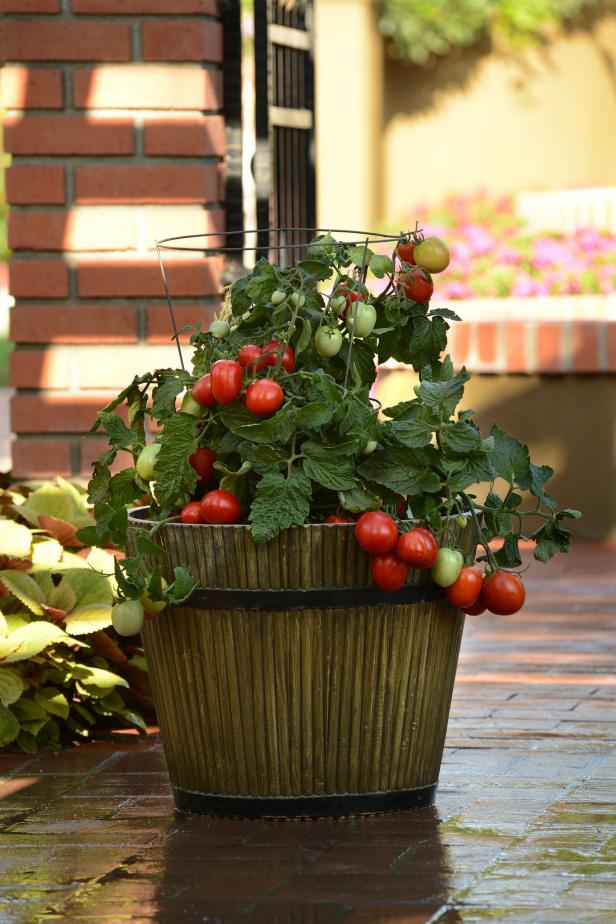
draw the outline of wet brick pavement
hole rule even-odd
[[[616,552],[582,544],[568,558],[531,571],[528,606],[514,618],[482,617],[468,620],[437,801],[434,808],[370,818],[288,822],[253,822],[174,815],[159,741],[125,738],[40,757],[0,755],[0,924],[127,922],[254,924],[412,924],[501,921],[507,924],[609,924],[616,920]]]

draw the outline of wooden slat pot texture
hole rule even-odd
[[[197,793],[261,797],[372,793],[434,785],[438,778],[463,626],[464,616],[443,600],[423,604],[275,612],[248,610],[202,610],[181,606],[167,609],[158,619],[144,623],[143,638],[172,785]],[[174,565],[188,566],[202,587],[265,589],[311,587],[370,586],[369,559],[356,543],[353,525],[314,525],[291,528],[266,545],[255,545],[247,526],[196,526],[175,524],[162,527],[157,538],[169,553],[162,570],[169,580]],[[461,542],[468,547],[476,540],[472,527],[461,533]],[[409,582],[428,580],[426,573],[410,572]],[[145,523],[131,517],[131,526],[144,529]]]

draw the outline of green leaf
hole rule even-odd
[[[550,560],[556,552],[567,552],[570,545],[571,535],[569,531],[561,527],[556,519],[549,520],[530,537],[536,543],[536,547],[534,551],[534,556],[536,560],[543,562]]]
[[[380,255],[374,254],[370,259],[369,267],[372,272],[377,278],[382,278],[386,275],[390,275],[394,269],[392,261],[390,257],[386,255]]]
[[[494,557],[498,564],[506,568],[516,567],[522,564],[518,545],[519,539],[519,535],[510,531],[505,537],[503,545],[495,554]]]
[[[110,688],[114,688],[118,686],[129,687],[128,681],[116,674],[104,669],[88,665],[80,665],[74,670],[75,676],[79,678],[81,684],[87,689],[95,688],[98,690],[104,690],[108,692]]]
[[[352,513],[359,513],[378,509],[381,503],[380,498],[365,488],[356,488],[350,491],[339,492],[339,498],[342,508]]]
[[[452,422],[443,427],[440,432],[443,447],[453,453],[465,455],[479,448],[482,443],[482,439],[481,434],[477,426],[467,421]]]
[[[247,442],[242,445],[242,456],[251,463],[253,470],[259,474],[263,475],[267,474],[287,461],[288,453],[284,450],[277,447],[264,444],[252,444]]]
[[[21,676],[16,669],[8,667],[0,667],[0,702],[4,706],[8,706],[17,701],[25,690],[26,685]]]
[[[495,424],[491,431],[494,441],[494,447],[491,453],[491,460],[497,475],[502,478],[510,484],[517,483],[521,480],[521,484],[529,484],[531,479],[528,447],[502,431]]]
[[[68,701],[63,693],[53,688],[50,687],[46,688],[42,688],[35,693],[36,702],[48,713],[65,719],[69,714],[70,709]]]
[[[37,571],[44,568],[52,568],[58,564],[63,558],[63,546],[55,539],[47,537],[38,537],[33,541],[32,552],[32,556],[33,570]]]
[[[354,473],[352,464],[347,460],[332,458],[328,460],[321,458],[309,458],[303,460],[303,470],[309,478],[321,485],[335,491],[346,491],[351,490],[358,484]]]
[[[443,319],[438,317],[431,319],[424,317],[413,319],[412,332],[408,344],[408,359],[417,371],[436,360],[447,345],[447,333],[448,325]]]
[[[17,629],[4,639],[0,639],[0,659],[6,663],[11,663],[30,659],[50,646],[59,643],[70,645],[82,645],[52,623],[41,621],[35,621]]]
[[[131,449],[135,440],[135,435],[124,423],[120,417],[111,412],[101,411],[98,415],[99,420],[105,431],[108,437],[110,445],[117,449]]]
[[[13,712],[0,703],[0,748],[4,747],[13,742],[18,736],[20,729],[19,723]]]
[[[297,468],[292,468],[287,479],[280,473],[265,474],[257,484],[250,515],[252,526],[252,534],[256,542],[262,542],[270,540],[282,530],[290,526],[303,524],[308,517],[310,510],[311,486],[309,478]]]
[[[0,571],[0,579],[6,588],[35,615],[40,616],[44,614],[40,604],[44,602],[44,593],[34,579],[25,573],[14,570],[7,570],[5,571]]]
[[[164,592],[164,598],[170,602],[178,605],[184,602],[191,594],[197,585],[194,581],[188,569],[183,567],[176,567],[174,570],[174,581]]]
[[[464,368],[452,379],[444,381],[431,381],[425,378],[420,385],[414,387],[415,393],[425,405],[441,419],[449,419],[463,395],[465,382],[470,378]]]
[[[433,485],[434,474],[429,470],[430,460],[426,450],[419,450],[397,447],[391,447],[384,450],[375,452],[370,456],[358,467],[358,474],[367,480],[384,486],[397,493],[405,495],[422,493],[428,475],[428,484]]]
[[[32,540],[32,535],[29,529],[25,526],[8,519],[0,519],[0,554],[13,558],[28,558],[30,555]]]
[[[297,410],[296,415],[296,421],[299,428],[304,429],[317,429],[328,424],[331,420],[334,412],[334,407],[330,404],[323,402],[314,402],[303,407]]]
[[[307,348],[311,341],[312,337],[312,326],[308,318],[304,318],[302,322],[302,328],[299,337],[296,342],[294,348],[295,357],[296,357]]]
[[[397,442],[411,449],[421,448],[430,444],[433,436],[433,427],[425,420],[423,408],[418,401],[407,402],[408,407],[403,410],[395,417],[390,426],[390,431]]]
[[[176,412],[176,397],[183,391],[187,384],[187,376],[179,377],[178,373],[171,373],[172,377],[162,379],[160,383],[152,392],[152,405],[150,413],[154,420],[163,421],[173,416]]]
[[[161,507],[171,506],[193,492],[197,479],[197,474],[188,461],[189,456],[197,448],[196,435],[196,418],[190,415],[179,413],[167,421],[160,440],[161,448],[155,461],[156,489],[157,501]]]
[[[295,410],[289,405],[285,405],[276,413],[270,417],[262,420],[258,420],[244,408],[237,405],[229,405],[221,410],[221,418],[224,426],[238,436],[255,443],[284,443],[289,441],[295,429]]]
[[[329,279],[332,274],[332,269],[330,265],[316,260],[303,260],[298,263],[298,266],[307,274],[314,277],[319,280],[323,281]]]

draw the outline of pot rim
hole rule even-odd
[[[241,529],[250,531],[251,527],[250,523],[219,524],[197,523],[199,524],[183,523],[180,520],[163,525],[191,529],[195,528],[200,529]],[[356,521],[346,523],[316,523],[296,524],[286,529],[341,528],[355,528]],[[150,508],[146,506],[128,509],[128,523],[156,523],[157,521],[148,519],[146,515]],[[452,521],[461,515],[470,521],[472,515],[470,511],[465,511],[461,514],[456,513],[443,518],[444,521]],[[418,518],[413,518],[403,521],[418,525],[424,521]],[[480,517],[481,511],[476,509],[475,513]]]

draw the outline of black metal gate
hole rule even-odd
[[[257,224],[259,229],[278,228],[314,228],[316,221],[315,169],[314,160],[314,81],[312,19],[312,0],[254,0],[255,30],[256,152],[254,169],[257,199]],[[307,241],[310,235],[289,231],[287,239],[289,244],[300,244]],[[265,232],[261,235],[258,245],[262,254],[267,251],[269,235]]]

